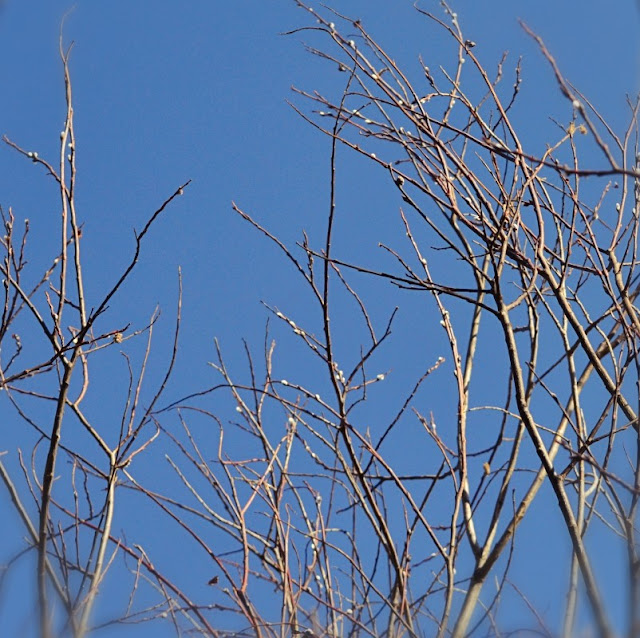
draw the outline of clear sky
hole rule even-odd
[[[57,50],[61,19],[71,8],[64,27],[64,41],[74,43],[71,61],[76,120],[79,214],[83,220],[88,294],[96,299],[110,286],[133,250],[133,232],[180,184],[193,179],[185,195],[174,203],[153,230],[133,279],[113,305],[112,321],[143,327],[159,303],[163,313],[156,335],[154,360],[161,366],[169,352],[177,292],[177,270],[181,267],[184,289],[181,354],[166,402],[215,383],[213,337],[219,338],[232,369],[242,370],[242,337],[260,352],[268,313],[261,301],[306,318],[299,280],[272,245],[231,212],[232,200],[289,244],[300,239],[303,228],[320,243],[328,201],[329,141],[295,114],[287,99],[309,114],[313,107],[291,91],[291,86],[338,95],[342,80],[334,69],[304,51],[305,34],[284,36],[280,33],[309,24],[309,17],[290,0],[157,2],[5,1],[0,9],[0,133],[48,158],[55,159],[65,110],[62,70]],[[523,55],[523,95],[518,116],[533,152],[544,149],[548,115],[559,116],[563,104],[547,64],[516,22],[519,17],[542,37],[569,79],[598,106],[613,126],[622,129],[627,120],[626,95],[638,91],[638,9],[634,0],[606,3],[594,0],[452,1],[466,35],[477,42],[476,54],[492,69],[506,50],[512,63]],[[343,216],[336,250],[358,256],[374,249],[382,231],[396,237],[398,198],[384,173],[345,152],[341,156],[338,208],[355,214]],[[327,3],[362,22],[400,64],[416,71],[419,53],[434,67],[448,63],[446,49],[406,0],[335,0]],[[4,145],[0,149],[0,205],[31,222],[32,273],[52,257],[51,236],[58,224],[58,201],[54,184],[41,170]],[[121,519],[140,518],[138,530],[154,520],[156,560],[185,579],[179,565],[193,563],[193,577],[204,583],[199,554],[183,555],[159,514],[125,499]],[[32,570],[26,558],[0,593],[0,627],[10,627],[17,637],[28,623],[16,587],[29,587]],[[7,462],[15,468],[17,447],[28,449],[14,413],[0,400],[0,450],[8,450]],[[435,361],[444,343],[439,335],[432,347],[419,343],[421,355],[390,364],[399,369],[390,393],[424,365],[424,358]],[[298,367],[298,353],[276,328],[275,336],[281,340],[278,364],[284,378],[311,373]],[[21,531],[0,514],[1,560],[20,547]],[[123,363],[117,357],[92,380],[121,387],[126,380]],[[122,405],[109,405],[109,395],[96,393],[90,411],[117,419]],[[536,605],[553,611],[552,596],[563,593],[540,580]],[[418,304],[399,318],[401,331],[414,329]],[[530,569],[531,579],[541,579],[534,562],[515,565],[513,579]],[[135,636],[157,635],[157,629],[138,627]],[[11,508],[6,494],[0,489],[0,511]],[[524,538],[538,539],[541,530],[523,529]],[[395,302],[391,292],[388,300],[371,300],[382,308]],[[438,3],[423,0],[421,6],[438,11]],[[564,546],[551,543],[549,551],[562,553]],[[163,485],[161,471],[152,478]]]

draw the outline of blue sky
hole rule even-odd
[[[181,355],[166,402],[213,384],[214,336],[219,339],[232,369],[242,371],[242,337],[260,352],[267,313],[262,300],[308,321],[312,318],[299,280],[272,245],[231,212],[232,200],[289,244],[299,240],[303,229],[320,243],[328,202],[329,142],[294,112],[287,99],[309,114],[315,108],[290,91],[292,86],[339,95],[342,80],[334,69],[304,51],[305,34],[282,36],[282,32],[309,24],[309,17],[288,0],[178,3],[159,0],[155,3],[29,2],[6,1],[0,11],[1,133],[42,156],[55,158],[65,111],[62,72],[57,50],[60,20],[72,7],[64,26],[65,43],[75,42],[71,58],[76,124],[78,168],[78,209],[84,223],[88,295],[96,299],[110,286],[133,250],[133,232],[182,182],[194,180],[154,228],[133,279],[112,306],[111,325],[128,322],[142,328],[158,303],[164,312],[156,332],[153,360],[160,366],[169,353],[177,293],[177,270],[181,269],[184,289]],[[477,42],[476,54],[492,69],[506,49],[512,65],[523,55],[523,92],[517,109],[522,134],[533,152],[544,150],[550,115],[567,113],[547,65],[516,21],[520,18],[541,35],[568,78],[595,103],[613,126],[621,129],[629,118],[624,96],[638,91],[638,10],[633,0],[619,0],[613,9],[597,1],[452,1],[466,35]],[[399,201],[384,172],[343,151],[338,189],[340,221],[336,252],[368,259],[381,236],[392,241],[403,235],[395,220]],[[419,53],[434,67],[447,63],[447,44],[415,14],[408,0],[336,0],[331,6],[361,21],[398,62],[415,72]],[[42,170],[3,145],[0,149],[0,205],[31,221],[32,274],[51,259],[51,236],[59,220],[55,187]],[[416,329],[416,313],[428,313],[417,301],[404,299],[398,333],[422,335],[414,354],[380,361],[381,371],[391,364],[398,372],[385,391],[391,399],[428,360],[435,360],[446,343],[424,326]],[[273,331],[279,342],[278,370],[284,378],[313,378],[313,370],[304,368],[300,350],[279,325]],[[0,627],[25,628],[25,610],[14,602],[20,598],[5,588],[0,603]],[[115,355],[98,368],[93,384],[113,384],[114,403],[125,380],[123,362]],[[4,417],[0,446],[15,465],[15,450],[28,442]],[[148,507],[139,528],[157,516],[157,552],[164,553],[175,547],[175,536],[163,534],[164,519]],[[555,612],[534,562],[515,565],[515,574],[540,580],[538,605]],[[362,278],[356,278],[376,310],[383,313],[396,302],[396,291],[381,299]],[[109,405],[109,392],[94,397],[87,410],[117,419],[121,405]],[[166,566],[177,572],[181,561],[194,561],[194,579],[208,573],[194,553]],[[6,520],[0,523],[0,535],[17,540],[4,548],[15,551],[21,534]],[[347,348],[356,331],[345,310],[343,332],[337,337]],[[31,572],[26,562],[13,582],[28,587]],[[124,499],[123,519],[139,516],[136,503]],[[548,551],[562,555],[565,540],[549,540]],[[540,530],[523,527],[523,535],[539,539]],[[0,490],[0,507],[6,512],[10,503]],[[425,0],[421,6],[437,10],[437,3]],[[135,635],[159,635],[139,627]],[[232,404],[215,408],[231,414]],[[153,476],[162,485],[162,473]]]

